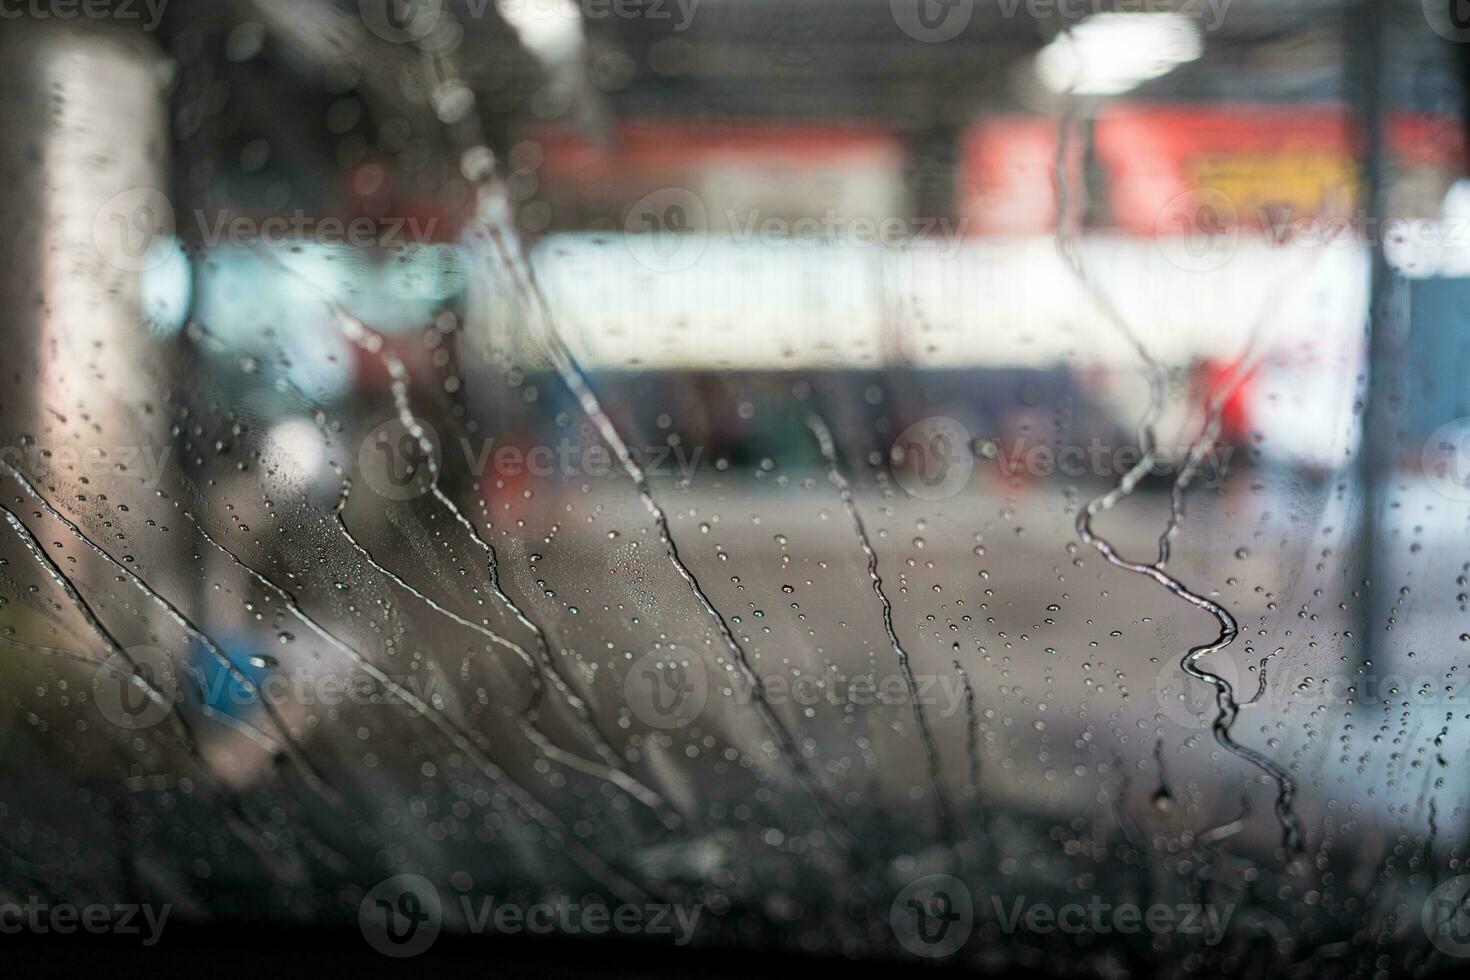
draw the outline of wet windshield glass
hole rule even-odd
[[[1432,975],[1470,957],[1462,659],[1470,652],[1470,394],[1462,372],[1470,200],[1462,93],[1470,31],[1449,4],[944,2],[226,1],[101,6],[71,19],[36,3],[0,28],[4,333],[0,439],[0,917],[44,940],[62,909],[108,933],[134,908],[141,941],[209,924],[333,931],[334,941],[393,957],[510,936],[584,937],[634,958],[661,946],[1076,975]]]

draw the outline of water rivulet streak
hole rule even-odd
[[[1221,631],[1214,641],[1190,648],[1181,661],[1181,668],[1192,677],[1210,684],[1215,688],[1217,713],[1211,725],[1215,740],[1228,751],[1270,776],[1277,785],[1276,815],[1282,826],[1285,847],[1294,853],[1301,849],[1299,823],[1292,809],[1295,792],[1295,782],[1283,768],[1262,754],[1235,742],[1230,733],[1239,709],[1232,686],[1226,679],[1197,666],[1201,659],[1230,645],[1239,633],[1236,621],[1223,606],[1188,589],[1178,580],[1157,566],[1130,562],[1119,555],[1110,543],[1092,530],[1091,521],[1103,508],[1094,500],[1079,512],[1076,528],[1079,536],[1114,566],[1152,579],[1180,598],[1215,616]]]
[[[242,560],[210,535],[190,513],[184,514],[198,530],[201,536],[237,567],[278,597],[295,617],[320,638],[341,652],[415,713],[433,725],[457,749],[464,753],[486,777],[509,797],[519,809],[542,827],[548,840],[563,849],[578,866],[624,901],[648,901],[648,894],[644,890],[625,878],[599,856],[568,834],[561,820],[504,771],[479,748],[471,734],[441,710],[416,695],[374,665],[357,650],[336,636],[302,608],[293,594]]]
[[[851,488],[839,469],[835,445],[829,428],[819,416],[812,414],[807,417],[807,424],[815,436],[825,463],[828,477],[838,493],[867,563],[867,569],[873,592],[880,602],[884,629],[908,690],[926,759],[929,779],[939,817],[941,838],[949,842],[954,839],[953,808],[941,774],[940,757],[912,669],[910,657],[897,635],[893,622],[892,604],[886,593],[878,568],[878,559],[855,503]]]
[[[232,680],[255,697],[262,706],[279,736],[281,745],[289,758],[311,787],[334,805],[341,805],[341,797],[310,761],[292,735],[271,699],[262,695],[257,684],[242,671],[208,634],[201,629],[174,604],[124,564],[115,559],[45,498],[22,472],[0,459],[0,468],[21,486],[45,511],[69,530],[72,535],[92,552],[119,572],[163,610],[184,632],[202,645],[228,673]]]
[[[491,173],[480,175],[476,216],[466,233],[472,247],[496,258],[513,282],[527,309],[527,320],[561,378],[633,484],[643,506],[653,520],[669,561],[711,621],[734,659],[751,694],[751,702],[799,783],[813,800],[837,846],[850,851],[853,840],[836,807],[806,761],[797,742],[770,705],[763,683],[723,616],[680,555],[664,511],[651,492],[647,478],[589,384],[583,370],[564,343],[524,255],[510,213],[506,191]]]
[[[982,762],[979,741],[979,729],[976,696],[969,674],[957,659],[952,662],[962,684],[965,700],[967,719],[967,750],[969,758],[971,789],[974,798],[980,800],[980,782],[982,771]]]
[[[572,688],[554,659],[545,633],[500,586],[497,551],[439,486],[439,469],[434,448],[409,401],[409,375],[400,358],[385,348],[381,337],[311,281],[266,251],[260,256],[315,288],[336,317],[344,338],[379,362],[388,374],[395,411],[399,421],[421,450],[429,472],[428,490],[487,556],[487,578],[491,593],[537,640],[540,665],[518,643],[447,609],[375,559],[349,530],[343,515],[353,488],[350,479],[343,474],[333,515],[337,527],[352,548],[374,568],[441,615],[515,652],[530,669],[531,700],[516,720],[523,733],[548,759],[613,785],[653,811],[667,829],[680,827],[684,818],[671,808],[661,795],[632,775],[596,722],[586,702]],[[542,672],[551,677],[554,687],[572,709],[580,732],[602,759],[602,765],[557,747],[535,724],[545,691]]]
[[[0,504],[0,513],[16,534],[25,548],[63,592],[71,603],[82,615],[88,625],[114,655],[129,666],[129,680],[140,688],[151,701],[167,709],[167,716],[187,754],[224,805],[226,825],[246,844],[277,877],[287,882],[300,882],[304,877],[301,869],[267,844],[261,835],[251,824],[235,796],[223,785],[201,753],[196,735],[173,699],[148,680],[133,656],[120,642],[24,523],[5,504]]]
[[[1159,539],[1159,559],[1153,564],[1134,563],[1122,557],[1108,540],[1095,533],[1091,524],[1096,515],[1107,511],[1132,493],[1140,480],[1153,469],[1155,460],[1155,424],[1164,407],[1166,376],[1162,365],[1147,349],[1085,267],[1078,248],[1079,236],[1073,231],[1067,160],[1071,120],[1070,111],[1060,122],[1054,176],[1058,207],[1055,241],[1058,253],[1110,322],[1123,334],[1146,364],[1150,391],[1149,402],[1138,427],[1141,457],[1135,466],[1123,475],[1113,489],[1089,502],[1079,513],[1076,524],[1078,536],[1114,566],[1151,578],[1180,598],[1216,617],[1221,631],[1214,641],[1190,648],[1181,658],[1181,670],[1215,687],[1217,711],[1211,727],[1216,741],[1232,754],[1268,775],[1277,785],[1275,812],[1281,825],[1286,848],[1294,854],[1301,850],[1300,826],[1292,808],[1296,785],[1286,770],[1262,754],[1235,742],[1230,733],[1239,710],[1232,685],[1224,678],[1199,666],[1199,660],[1230,645],[1240,632],[1232,616],[1222,605],[1194,592],[1164,570],[1172,538],[1182,517],[1183,489],[1177,480],[1171,495],[1171,517]],[[1191,476],[1203,452],[1203,437],[1192,447],[1188,471]]]
[[[516,718],[524,734],[547,756],[566,766],[618,785],[636,799],[656,809],[662,802],[658,796],[621,772],[612,771],[556,747],[527,717],[544,696],[544,681],[541,667],[521,644],[444,606],[425,592],[417,588],[392,569],[378,561],[371,551],[356,537],[346,521],[345,512],[352,496],[353,480],[334,460],[330,465],[339,478],[338,496],[331,512],[336,528],[350,548],[373,569],[440,616],[514,653],[527,666],[532,698],[527,711]],[[283,375],[277,384],[311,412],[314,424],[329,446],[334,437],[327,420],[325,409]],[[190,324],[190,332],[209,339],[226,350],[233,350],[200,324]],[[336,314],[337,304],[329,304]]]
[[[527,735],[547,756],[619,787],[653,810],[667,828],[677,827],[682,820],[655,791],[632,776],[597,724],[588,705],[573,689],[554,658],[546,634],[500,586],[498,552],[439,486],[439,469],[432,446],[412,410],[408,395],[409,376],[399,357],[384,348],[381,338],[337,303],[336,309],[343,333],[353,344],[378,359],[390,376],[390,389],[399,420],[418,442],[430,474],[430,493],[452,516],[487,558],[487,580],[493,595],[536,640],[542,667],[558,692],[573,710],[580,730],[605,763],[601,766],[558,748],[534,725],[544,688],[537,682],[532,701],[522,714],[521,723]]]
[[[653,519],[670,562],[715,625],[751,693],[757,715],[776,741],[779,751],[799,783],[813,801],[836,845],[844,852],[852,850],[854,840],[836,806],[807,763],[796,741],[770,706],[763,683],[723,617],[680,556],[665,514],[650,491],[646,477],[589,385],[583,371],[562,340],[526,256],[513,217],[508,187],[496,171],[493,154],[486,144],[475,111],[452,118],[441,111],[440,117],[450,131],[450,139],[462,147],[462,172],[476,187],[476,209],[463,234],[469,245],[491,261],[498,259],[527,309],[534,335],[550,355],[554,368],[619,461],[620,467],[633,483],[643,505]],[[421,47],[425,63],[447,85],[458,83],[462,76],[455,54]]]

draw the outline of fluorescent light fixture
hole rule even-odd
[[[1177,13],[1102,13],[1089,17],[1057,37],[1036,56],[1035,68],[1041,81],[1054,92],[1087,95],[1113,95],[1129,91],[1145,81],[1157,78],[1201,56],[1203,48],[1201,31],[1193,18]]]
[[[574,0],[497,0],[496,10],[512,28],[523,46],[542,62],[549,65],[572,60],[581,52],[584,42],[581,10]]]
[[[736,239],[733,235],[705,234],[698,260],[675,274],[650,268],[633,249],[607,246],[600,232],[570,232],[544,236],[530,253],[536,278],[577,359],[589,370],[794,370],[828,368],[872,369],[899,364],[920,368],[1087,365],[1126,371],[1137,369],[1138,352],[1076,282],[1048,234],[1016,238],[967,238],[952,255],[945,249]],[[1321,249],[1273,247],[1261,236],[1244,236],[1229,264],[1207,276],[1177,266],[1148,238],[1097,234],[1083,240],[1089,266],[1146,348],[1164,364],[1237,357],[1258,314],[1257,301],[1240,302],[1278,281],[1293,284],[1273,299],[1270,348],[1294,358],[1306,349],[1343,378],[1355,377],[1355,355],[1368,305],[1369,253],[1359,240]],[[519,366],[546,367],[543,350],[526,332],[527,311],[497,272],[469,279],[465,299],[468,336]]]

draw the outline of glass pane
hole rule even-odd
[[[0,36],[10,81],[0,92],[5,388],[0,400],[0,928],[51,965],[107,935],[106,953],[165,969],[194,949],[279,961],[286,936],[334,957],[499,956],[503,968],[723,974],[824,961],[1054,975],[1437,975],[1470,957],[1462,658],[1470,641],[1470,394],[1462,376],[1470,205],[1463,98],[1470,30],[1455,3],[989,0],[348,0],[76,4],[18,6]]]

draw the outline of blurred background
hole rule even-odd
[[[338,0],[31,0],[2,10],[0,325],[0,900],[169,904],[175,947],[108,947],[151,970],[290,935],[329,956],[373,954],[408,874],[437,893],[437,950],[568,972],[743,972],[786,959],[1055,975],[1434,975],[1470,955],[1462,675],[1470,632],[1470,391],[1463,377],[1470,223],[1466,114],[1470,24],[1457,0]],[[685,950],[649,929],[591,939],[563,926],[529,945],[470,914],[485,895],[504,903],[665,904],[702,910]],[[1018,928],[1006,908],[1101,901],[1229,909],[1222,933]],[[932,904],[937,874],[962,901],[952,949],[903,918]],[[56,936],[30,935],[38,956],[57,956]]]

